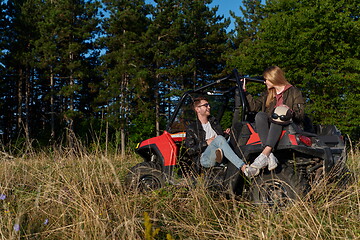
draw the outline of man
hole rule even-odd
[[[227,142],[223,135],[228,133],[229,135],[230,129],[228,129],[224,132],[221,127],[216,118],[210,115],[210,105],[205,97],[199,97],[194,99],[193,108],[197,116],[197,121],[189,125],[186,132],[186,137],[185,144],[190,155],[201,154],[200,161],[201,165],[206,168],[214,166],[216,162],[221,163],[224,156],[247,176],[250,177],[255,176],[258,170],[255,168],[248,166],[236,155]]]

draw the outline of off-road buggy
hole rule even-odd
[[[292,123],[284,128],[274,154],[279,161],[278,167],[270,173],[266,168],[254,179],[249,180],[230,162],[225,159],[223,163],[209,169],[205,169],[199,165],[199,156],[190,158],[183,143],[186,137],[185,131],[188,124],[196,118],[191,106],[194,97],[205,95],[211,104],[211,112],[220,122],[224,129],[231,126],[231,132],[228,142],[238,156],[250,165],[263,149],[255,127],[254,120],[255,113],[248,111],[248,105],[243,88],[244,81],[264,84],[264,79],[240,76],[235,69],[232,74],[224,78],[216,80],[204,86],[184,93],[174,109],[165,131],[159,136],[144,141],[139,144],[136,151],[145,160],[131,168],[125,180],[128,188],[146,191],[160,188],[168,184],[178,184],[179,179],[186,178],[195,179],[201,172],[210,188],[240,196],[250,197],[251,200],[257,203],[284,205],[293,200],[305,195],[312,185],[321,179],[329,176],[342,177],[346,153],[345,142],[339,130],[333,125],[318,125],[306,124],[302,128]]]

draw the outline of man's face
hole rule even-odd
[[[197,105],[196,110],[197,114],[200,116],[209,116],[210,114],[210,107],[209,103],[205,100],[201,100],[199,104]]]

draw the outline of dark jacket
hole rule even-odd
[[[303,123],[304,117],[304,100],[303,98],[300,90],[293,86],[283,92],[283,104],[287,105],[293,112],[293,118],[294,123],[299,124]],[[269,107],[266,107],[266,99],[268,94],[267,90],[266,92],[262,94],[259,98],[255,100],[251,95],[247,93],[246,97],[248,101],[249,105],[250,111],[257,111],[255,112],[261,111],[265,112],[270,116],[276,104],[276,100],[274,97],[274,100],[270,103]]]
[[[206,135],[206,133],[203,128],[201,122],[198,120],[189,125],[186,131],[186,134],[185,145],[188,151],[189,155],[201,154],[205,150],[208,145],[205,139]],[[224,133],[218,121],[215,117],[210,116],[208,119],[210,123],[211,126],[218,135],[224,135]]]

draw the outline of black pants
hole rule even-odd
[[[265,112],[258,112],[255,117],[255,125],[261,141],[264,147],[269,145],[273,149],[278,141],[282,132],[283,127],[280,125],[272,123],[269,121],[268,116]]]

